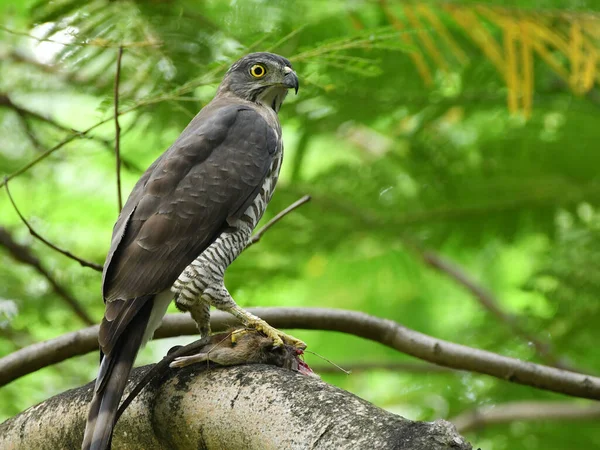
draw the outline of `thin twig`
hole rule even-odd
[[[405,244],[414,250],[423,260],[426,264],[449,277],[469,291],[487,311],[491,313],[499,320],[504,323],[517,335],[527,342],[532,344],[536,350],[538,354],[546,363],[559,368],[572,371],[579,371],[570,366],[552,353],[549,343],[542,341],[528,332],[511,316],[503,311],[498,300],[493,294],[470,277],[459,265],[436,253],[430,250],[423,250],[413,242],[404,239]]]
[[[59,130],[70,132],[76,132],[72,129],[57,122],[50,118],[40,114],[34,111],[24,108],[13,102],[11,98],[6,94],[0,94],[0,106],[4,106],[9,108],[13,110],[18,114],[22,116],[27,116],[42,122],[44,122]]]
[[[260,241],[265,232],[269,230],[275,224],[288,214],[299,207],[311,200],[311,196],[306,195],[301,198],[280,212],[274,217],[269,221],[254,234],[246,247],[247,248],[256,243]]]
[[[600,416],[600,406],[597,402],[584,404],[567,401],[517,401],[476,408],[462,413],[455,417],[448,420],[454,424],[460,433],[483,428],[488,425],[507,423],[518,421],[539,421],[556,420],[561,422],[568,421],[597,420]]]
[[[118,50],[114,87],[114,109],[115,131],[115,146],[116,168],[117,195],[118,201],[118,212],[120,213],[122,209],[121,178],[120,140],[121,129],[119,123],[119,89],[121,66],[123,48],[121,45]]]
[[[70,132],[78,132],[73,129],[61,124],[50,118],[40,114],[34,111],[24,108],[13,102],[11,98],[6,94],[0,94],[0,106],[4,106],[14,110],[18,114],[22,116],[27,116],[42,122],[46,123],[59,130]]]
[[[69,133],[76,133],[79,138],[92,140],[101,144],[112,152],[113,148],[112,143],[108,140],[98,136],[87,136],[85,132],[80,131],[61,124],[50,118],[16,104],[12,100],[7,94],[0,94],[0,107],[6,107],[12,109],[23,121],[23,125],[33,143],[39,150],[45,150],[39,142],[33,142],[34,137],[32,127],[26,128],[29,124],[27,118],[47,124],[59,130]],[[121,162],[126,169],[137,172],[143,172],[136,164],[122,157]]]
[[[438,339],[407,328],[395,322],[355,311],[321,308],[249,308],[248,310],[277,328],[337,331],[369,339],[420,359],[446,367],[490,375],[498,379],[577,397],[600,400],[600,378],[571,372],[504,356],[494,353]],[[0,359],[0,386],[24,375],[72,357],[97,350],[98,325],[27,347]],[[156,338],[198,334],[196,324],[187,314],[169,314],[164,318],[161,326],[155,334]],[[215,332],[237,325],[236,318],[226,313],[217,310],[211,317],[211,327]]]
[[[25,133],[34,147],[39,151],[45,151],[46,149],[36,136],[31,126],[28,121],[27,116],[20,110],[15,110],[16,113],[21,123],[23,129]]]
[[[96,123],[82,131],[72,130],[72,135],[68,136],[57,144],[46,151],[13,173],[5,177],[4,181],[0,182],[0,188],[9,180],[25,172],[70,142],[77,138],[86,138],[89,133],[95,129],[114,119],[111,114],[111,116]],[[123,115],[144,106],[164,101],[165,97],[160,97],[138,102],[130,107],[120,111],[118,115]]]
[[[76,261],[82,266],[91,268],[102,273],[103,267],[101,265],[85,260],[76,256],[70,252],[62,249],[53,244],[37,233],[21,213],[12,196],[9,189],[7,176],[4,182],[8,197],[15,211],[23,223],[28,229],[31,235],[39,240],[52,249],[62,254],[67,257]]]
[[[68,143],[79,137],[83,136],[93,129],[100,125],[106,121],[96,124],[92,127],[84,131],[79,133],[75,133],[67,137],[60,142],[43,153],[16,171],[9,175],[5,176],[3,181],[0,184],[0,188],[8,182],[8,181],[25,172],[32,167]]]
[[[23,263],[31,266],[39,273],[44,276],[58,296],[62,298],[73,311],[85,324],[90,325],[94,324],[93,320],[75,298],[71,296],[41,264],[40,260],[34,255],[28,247],[18,244],[4,228],[0,227],[0,245],[6,248],[15,259]]]

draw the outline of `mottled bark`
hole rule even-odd
[[[363,449],[367,448],[425,450],[450,449],[471,449],[470,445],[459,435],[451,424],[441,420],[433,422],[414,422],[385,411],[349,393],[316,379],[277,367],[261,365],[246,365],[233,367],[206,368],[193,366],[180,370],[171,370],[166,376],[144,389],[123,415],[115,429],[112,449],[175,449]],[[68,391],[31,408],[0,425],[0,449],[78,449],[81,443],[88,403],[91,397],[92,383],[83,387]],[[140,379],[150,366],[133,371],[131,384]]]

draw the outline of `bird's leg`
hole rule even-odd
[[[175,295],[175,302],[178,309],[184,312],[189,311],[193,319],[196,323],[201,337],[206,337],[211,334],[210,317],[210,304],[202,298],[201,293],[205,286],[203,282],[198,278],[195,265],[198,261],[194,261],[191,265],[187,267],[174,284],[171,290]]]
[[[203,301],[199,301],[190,307],[189,311],[193,319],[196,323],[201,337],[205,337],[211,335],[210,316],[210,304]]]
[[[272,327],[263,320],[239,307],[234,300],[224,285],[224,276],[225,270],[248,244],[252,229],[247,226],[241,226],[223,234],[191,264],[187,267],[174,284],[172,290],[175,294],[177,307],[185,311],[190,311],[200,330],[209,329],[209,313],[208,309],[210,305],[232,314],[246,327],[259,331],[272,340],[275,346],[286,344],[301,349],[307,348],[305,343]],[[240,333],[232,335],[232,341],[239,337]]]
[[[286,344],[299,349],[306,349],[306,343],[269,325],[267,322],[238,306],[222,283],[218,286],[214,287],[209,287],[204,291],[202,296],[205,300],[217,308],[230,313],[236,317],[244,326],[260,332],[271,339],[276,347]],[[231,338],[234,343],[245,330],[240,330],[233,334]]]

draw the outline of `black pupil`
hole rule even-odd
[[[260,76],[264,73],[264,69],[260,66],[256,66],[254,69],[254,72],[256,76]]]

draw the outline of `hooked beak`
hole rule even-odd
[[[292,87],[295,91],[295,94],[297,94],[299,87],[299,82],[298,78],[296,74],[291,68],[287,67],[285,69],[286,75],[284,76],[283,85],[287,88],[291,89]]]

